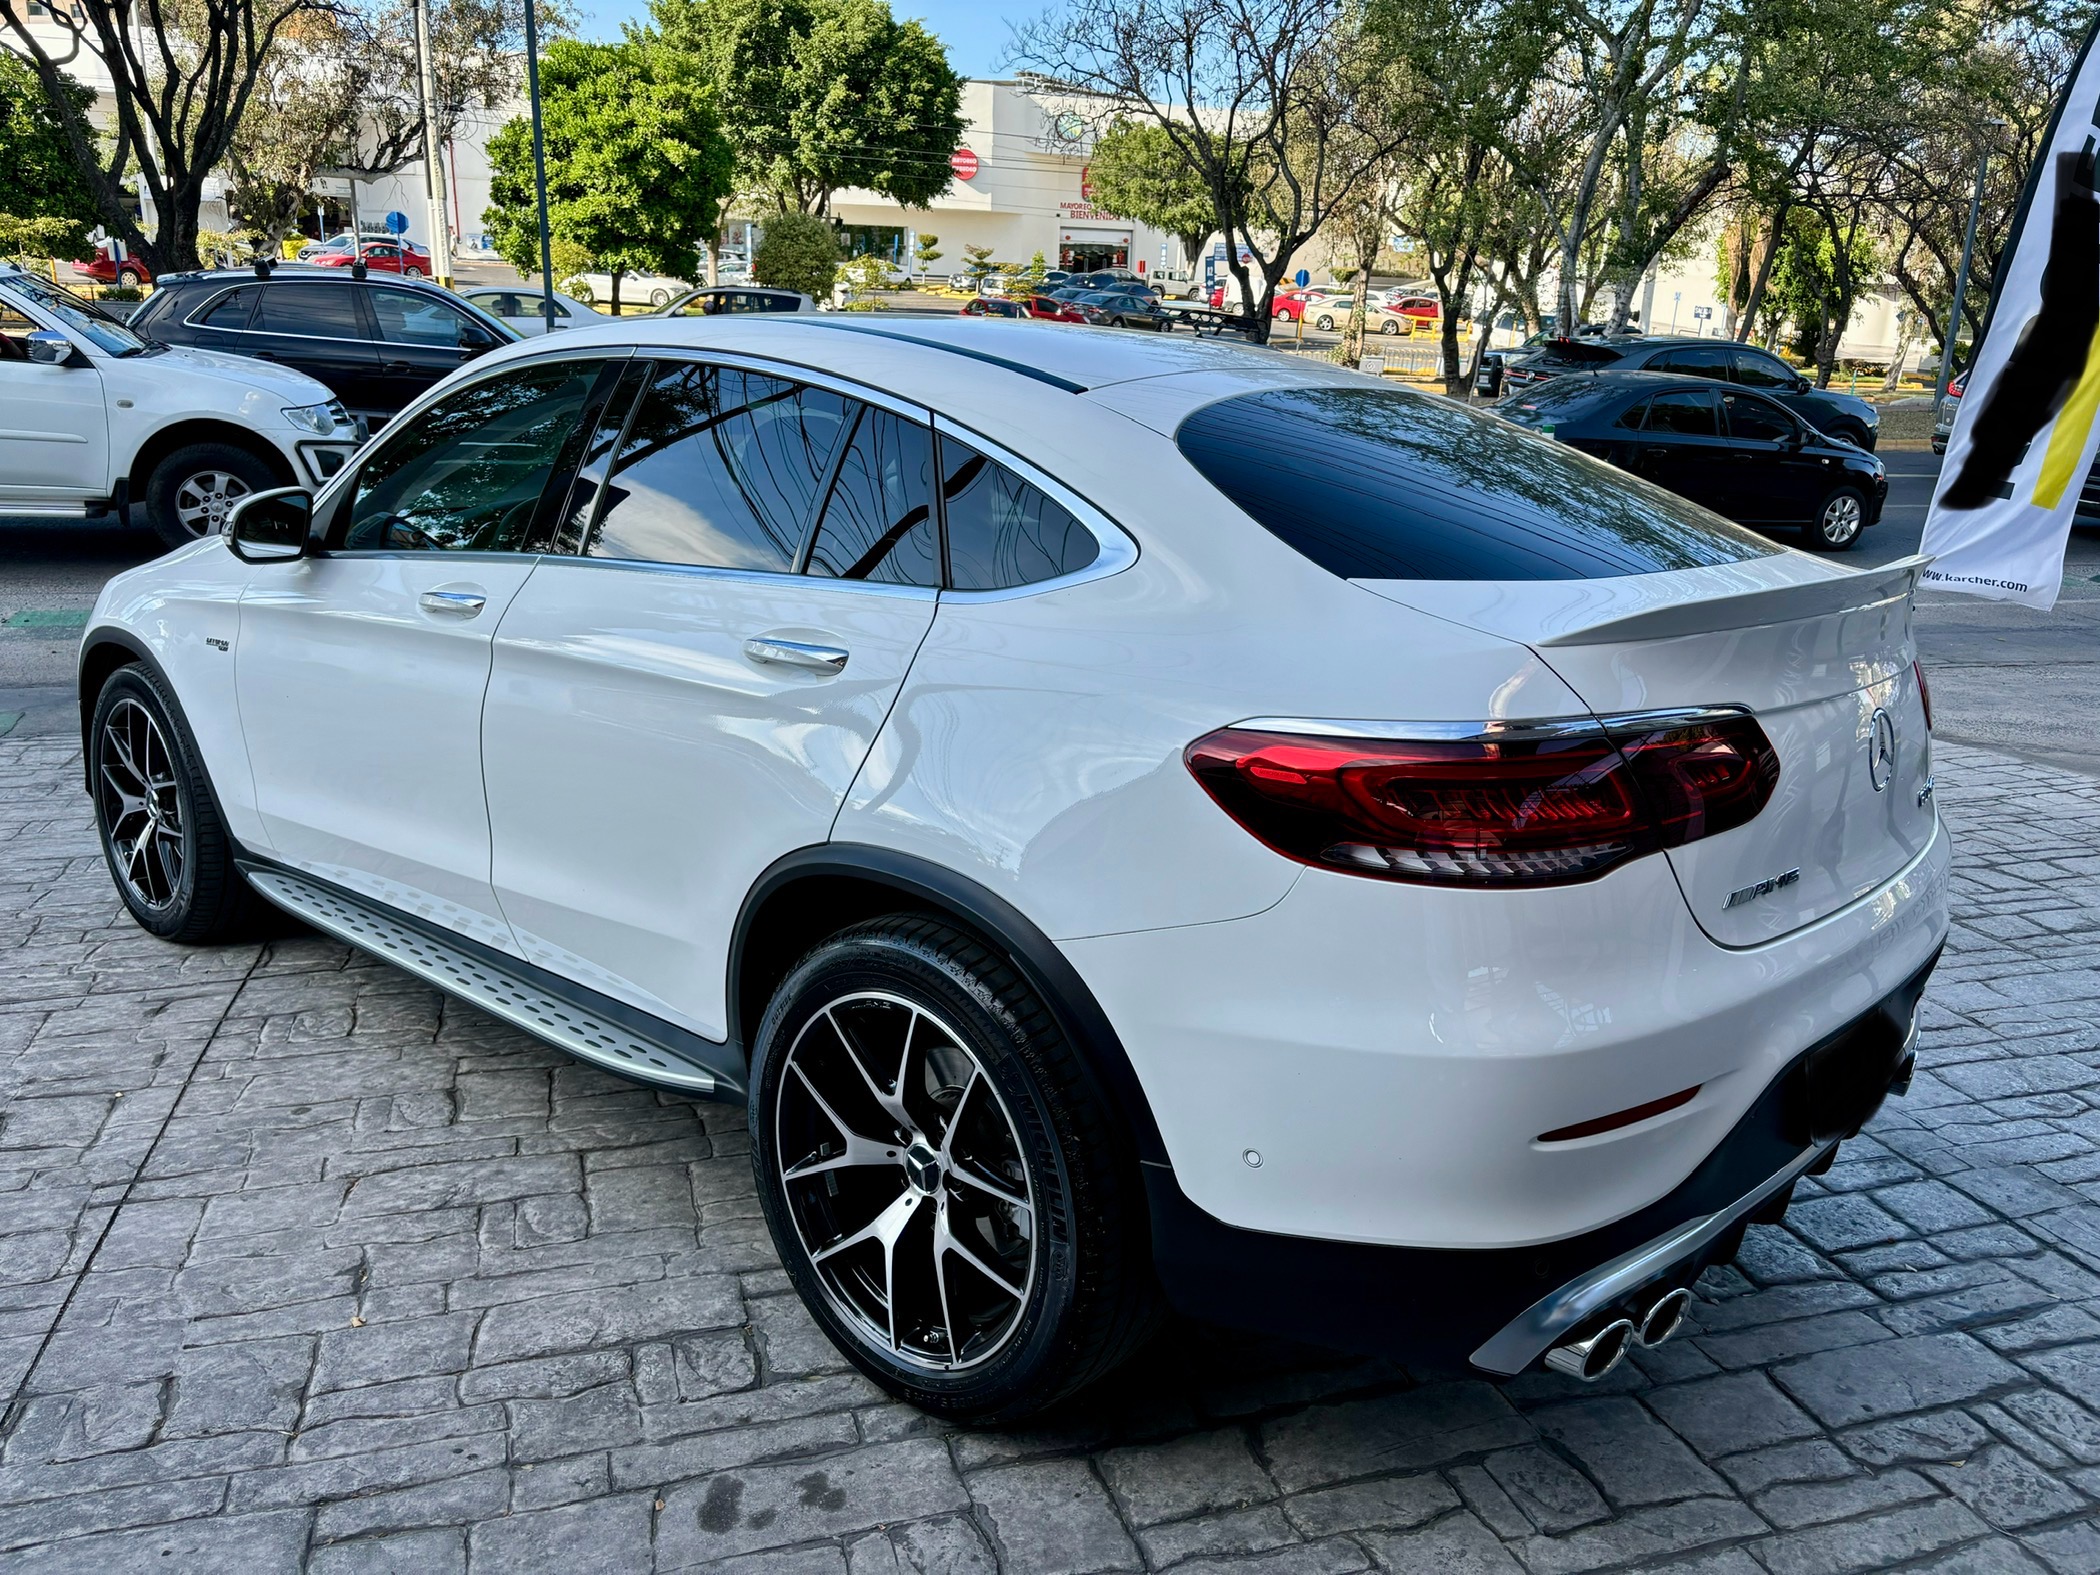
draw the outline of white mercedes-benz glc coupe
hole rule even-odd
[[[148,931],[188,944],[236,935],[263,898],[590,1062],[662,1087],[748,1103],[757,1187],[783,1263],[829,1337],[891,1392],[955,1418],[1015,1418],[1107,1371],[1172,1307],[1216,1321],[1511,1375],[1540,1362],[1589,1378],[1676,1328],[1691,1285],[1908,1078],[1918,1000],[1948,928],[1948,844],[1932,799],[1928,703],[1911,633],[1917,559],[1854,573],[1773,544],[1614,469],[1482,413],[1320,364],[1241,348],[1029,323],[802,318],[620,321],[505,348],[433,389],[326,486],[245,499],[230,528],[110,582],[81,651],[86,780],[121,897]]]

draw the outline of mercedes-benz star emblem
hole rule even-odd
[[[1876,708],[1871,719],[1868,766],[1871,785],[1877,793],[1883,791],[1892,779],[1895,771],[1896,739],[1893,721],[1885,710]]]

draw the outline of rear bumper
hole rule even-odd
[[[1484,1372],[1507,1376],[1526,1370],[1552,1346],[1694,1280],[1706,1266],[1732,1258],[1746,1224],[1781,1207],[1799,1175],[1819,1169],[1840,1142],[1871,1117],[1890,1088],[1908,1086],[1918,1002],[1938,956],[1933,957],[1862,1015],[1793,1058],[1686,1180],[1652,1204],[1606,1226],[1552,1243],[1498,1250],[1387,1247],[1279,1235],[1231,1227],[1191,1203],[1166,1166],[1144,1166],[1156,1265],[1169,1299],[1184,1313],[1255,1330],[1420,1361],[1467,1361]]]

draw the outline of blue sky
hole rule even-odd
[[[1028,20],[1044,8],[1044,0],[1027,0],[1023,3],[1001,3],[997,0],[891,0],[893,14],[901,19],[917,17],[947,46],[952,64],[965,77],[983,77],[1003,74],[1000,64],[1009,40],[1009,23]],[[578,0],[581,34],[587,38],[617,38],[623,23],[647,18],[647,0]]]

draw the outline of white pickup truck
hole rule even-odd
[[[244,357],[154,344],[131,332],[119,318],[34,274],[0,263],[0,517],[125,518],[150,526],[172,547],[219,529],[233,501],[248,492],[291,484],[319,484],[340,469],[357,446],[358,429],[328,388],[300,372]]]

